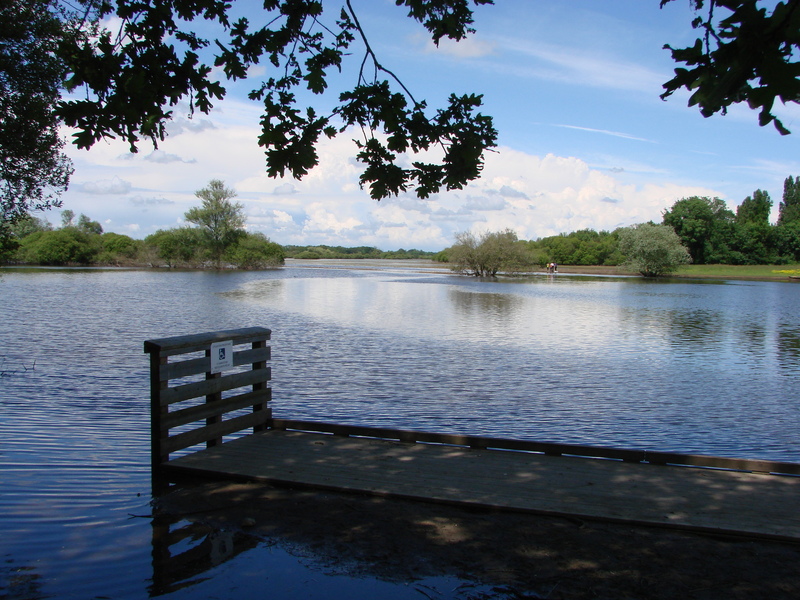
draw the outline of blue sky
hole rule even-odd
[[[660,221],[662,212],[684,196],[705,195],[723,198],[732,210],[757,188],[768,191],[774,202],[774,221],[785,177],[800,175],[800,106],[779,107],[780,116],[793,135],[781,136],[771,127],[759,128],[755,112],[736,106],[726,115],[705,119],[686,105],[687,94],[677,94],[666,102],[660,99],[661,85],[671,77],[674,66],[664,44],[690,45],[696,37],[688,0],[678,0],[659,10],[659,0],[568,1],[504,0],[475,10],[475,35],[460,43],[444,42],[435,49],[421,26],[412,21],[390,0],[353,0],[353,5],[381,62],[399,76],[417,99],[426,98],[430,107],[443,107],[450,92],[484,94],[485,113],[493,116],[500,136],[497,151],[488,155],[482,178],[464,189],[421,200],[411,194],[375,202],[359,187],[355,148],[348,133],[321,144],[321,164],[301,181],[267,178],[261,149],[256,145],[260,108],[245,98],[252,84],[237,84],[211,114],[188,117],[185,107],[178,107],[169,138],[155,150],[145,144],[135,156],[127,152],[127,145],[114,140],[97,144],[90,152],[69,148],[76,169],[63,206],[101,222],[104,229],[141,238],[157,230],[182,225],[184,212],[199,202],[193,194],[215,177],[235,189],[248,217],[248,229],[262,232],[280,244],[370,245],[384,249],[411,248],[438,250],[452,244],[455,232],[512,229],[524,240],[587,228],[606,230],[650,220]],[[332,82],[332,89],[353,84],[361,47],[355,46],[350,68]],[[48,218],[57,224],[59,215],[49,212]],[[329,3],[337,15],[341,4]],[[245,12],[249,3],[238,1]]]

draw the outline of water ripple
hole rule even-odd
[[[264,326],[273,328],[273,400],[275,416],[549,441],[800,461],[796,432],[800,426],[800,400],[795,387],[800,371],[800,299],[795,286],[766,283],[647,283],[637,279],[563,278],[491,283],[427,272],[288,269],[265,273],[190,273],[100,270],[7,271],[0,278],[0,386],[0,513],[1,541],[0,597],[145,598],[152,583],[152,533],[150,514],[148,364],[141,345],[145,339],[237,327]],[[224,588],[225,568],[207,575],[211,591]]]

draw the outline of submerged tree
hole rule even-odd
[[[651,223],[643,223],[618,230],[619,238],[619,249],[626,258],[624,266],[647,277],[656,277],[672,273],[681,266],[692,261],[687,248],[683,246],[679,237],[671,227],[664,225],[658,225]]]
[[[508,229],[498,232],[486,232],[478,236],[470,232],[456,233],[456,243],[445,252],[454,271],[480,277],[494,277],[498,272],[515,273],[530,269],[534,264],[531,255],[527,250],[524,242],[519,242],[516,234],[513,230]]]
[[[145,238],[143,245],[143,259],[152,266],[159,266],[163,264],[170,268],[177,267],[196,267],[204,261],[202,255],[204,246],[201,229],[195,227],[181,227],[165,230],[159,230]]]

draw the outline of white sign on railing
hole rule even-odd
[[[220,373],[225,369],[233,367],[233,345],[232,341],[226,341],[222,342],[212,343],[210,351],[211,355],[211,373]]]

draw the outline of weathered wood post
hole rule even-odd
[[[272,373],[267,364],[271,356],[268,341],[271,337],[271,330],[260,327],[245,328],[150,340],[144,342],[144,351],[150,355],[151,423],[151,461],[154,477],[158,468],[169,462],[170,454],[203,443],[208,447],[223,443],[224,437],[252,427],[254,432],[268,428],[272,415],[267,403],[271,400],[271,389],[267,386]]]

